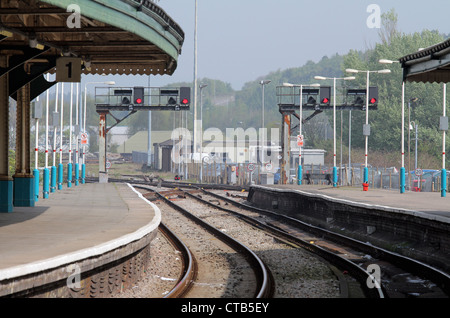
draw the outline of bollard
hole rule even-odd
[[[51,181],[50,192],[53,193],[56,191],[56,177],[57,171],[56,166],[52,166],[51,169]]]
[[[365,167],[364,170],[364,175],[363,179],[364,183],[368,183],[369,182],[368,177],[368,167]]]
[[[68,163],[67,172],[68,170],[67,174],[67,178],[68,188],[71,188],[72,184],[72,163]]]
[[[447,183],[446,169],[442,169],[441,174],[441,197],[446,197],[446,193]]]
[[[75,165],[75,186],[78,186],[79,184],[79,165],[77,162]]]
[[[47,168],[44,169],[43,186],[43,198],[46,199],[49,197],[49,185],[50,187],[49,181],[50,183],[49,176],[49,169]]]
[[[38,169],[34,169],[33,171],[34,181],[34,190],[35,188],[34,194],[35,198],[35,202],[38,202],[39,194],[39,171]]]
[[[297,184],[300,185],[302,184],[302,166],[300,165],[299,164],[298,169]]]
[[[401,167],[400,172],[400,193],[404,193],[405,191],[405,168],[403,167]]]
[[[81,179],[82,177],[81,182],[83,184],[85,184],[85,164],[82,164],[82,174]]]
[[[333,167],[333,187],[337,187],[338,178],[337,171],[337,167]]]
[[[58,190],[62,190],[63,178],[63,166],[61,162],[58,166]]]

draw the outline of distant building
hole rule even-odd
[[[111,129],[108,133],[108,141],[110,145],[120,145],[126,142],[129,138],[130,137],[128,133],[128,127],[118,126],[116,126]]]

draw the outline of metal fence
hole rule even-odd
[[[278,168],[273,172],[269,172],[262,168],[258,165],[254,165],[253,169],[249,169],[248,164],[238,164],[216,163],[214,162],[209,164],[189,164],[188,167],[189,174],[188,179],[200,180],[200,175],[203,183],[235,184],[239,185],[262,184],[277,184],[280,179],[280,173]],[[405,184],[406,191],[420,192],[439,192],[441,189],[441,170],[425,170],[423,174],[419,177],[412,173],[406,173],[405,179],[406,185]],[[398,169],[391,167],[368,167],[369,188],[379,189],[396,190],[400,190],[400,175]],[[307,185],[309,180],[311,185],[330,185],[333,167],[322,165],[302,165],[304,179],[302,184]],[[349,167],[346,165],[338,168],[338,186],[362,187],[363,181],[364,166],[361,165]],[[288,177],[288,183],[297,184],[297,168],[291,168]],[[175,173],[183,175],[184,169],[178,171],[175,167]],[[447,185],[450,173],[447,173]],[[311,179],[305,180],[307,174]],[[329,174],[329,178],[325,177]]]
[[[437,192],[441,191],[441,170],[424,170],[422,175],[416,176],[414,172],[406,173],[405,178],[405,191],[424,192]],[[400,175],[398,170],[392,167],[388,168],[384,167],[368,167],[369,188],[400,190]],[[355,167],[350,168],[346,165],[338,169],[338,184],[341,186],[345,186],[362,187],[363,179],[364,166],[360,165]],[[315,171],[315,173],[330,174],[332,175],[332,167],[330,168],[326,166],[317,166],[309,167],[307,166],[303,168],[304,172]],[[322,178],[317,178],[314,182],[314,184],[325,184],[328,182]],[[447,180],[446,184],[448,184],[449,174],[446,175]]]

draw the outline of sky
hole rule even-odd
[[[450,0],[329,0],[197,0],[198,67],[197,78],[211,78],[230,83],[235,90],[240,90],[246,82],[255,81],[271,72],[301,66],[309,61],[318,62],[324,56],[343,55],[352,50],[364,50],[374,46],[379,40],[376,13],[369,5],[376,5],[381,14],[394,9],[398,16],[398,27],[401,32],[408,33],[420,32],[425,29],[434,30],[450,35],[450,22],[448,18],[450,7]],[[175,73],[171,76],[150,76],[150,86],[157,87],[180,81],[194,81],[194,42],[195,0],[160,0],[156,2],[185,31],[185,40]],[[82,80],[82,86],[84,81],[115,80],[117,86],[131,86],[129,82],[139,85],[148,86],[148,76],[85,76]]]

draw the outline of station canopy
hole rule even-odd
[[[403,57],[399,59],[403,69],[403,80],[411,82],[448,83],[450,80],[450,39],[449,39],[433,46],[421,50]]]
[[[0,55],[7,55],[11,57],[8,70],[2,70],[3,74],[17,66],[25,68],[29,65],[44,67],[41,74],[46,72],[55,73],[55,59],[61,56],[82,58],[82,74],[155,75],[171,75],[175,70],[184,39],[184,31],[161,8],[149,0],[13,0],[0,0]]]

